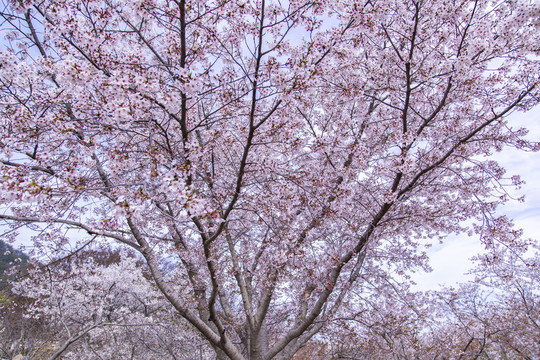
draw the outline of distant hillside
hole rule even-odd
[[[8,283],[9,277],[7,273],[6,275],[6,270],[14,266],[20,266],[20,269],[24,269],[26,267],[28,260],[28,256],[21,251],[15,249],[10,245],[1,240],[0,241],[0,289],[3,289]]]

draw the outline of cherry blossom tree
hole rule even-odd
[[[515,248],[508,248],[499,244],[497,251],[490,249],[477,258],[479,264],[475,270],[476,278],[457,287],[422,293],[412,293],[395,285],[390,285],[390,289],[381,289],[370,296],[368,291],[362,291],[363,301],[346,311],[348,317],[333,319],[338,323],[323,332],[329,339],[323,346],[330,346],[344,358],[367,359],[476,359],[480,358],[499,359],[534,359],[540,351],[540,335],[538,299],[539,291],[539,262],[538,251],[530,256]],[[376,293],[385,295],[384,299],[377,298]]]
[[[504,170],[487,158],[505,145],[536,151],[539,147],[523,138],[527,130],[514,128],[505,118],[513,111],[528,111],[538,103],[538,45],[540,41],[537,4],[529,1],[430,1],[426,0],[328,1],[229,1],[15,0],[2,3],[4,46],[0,54],[0,186],[1,220],[13,228],[12,239],[19,227],[28,226],[38,233],[32,240],[40,256],[69,252],[78,237],[81,246],[101,238],[131,249],[142,255],[154,285],[181,317],[212,345],[220,359],[290,359],[301,347],[361,302],[361,290],[391,289],[378,284],[400,282],[417,269],[427,267],[425,247],[446,233],[467,231],[483,233],[496,206],[506,201],[504,185],[520,185],[520,177],[504,178]],[[495,227],[499,233],[511,232],[510,225],[501,221]],[[165,264],[175,264],[174,276],[168,275]],[[466,228],[470,219],[477,220],[478,227]]]
[[[432,341],[434,345],[435,352],[444,358],[449,358],[456,355],[462,358],[486,358],[503,359],[507,358],[518,359],[534,359],[540,350],[538,339],[540,335],[540,328],[537,321],[538,309],[534,300],[523,297],[517,292],[507,292],[500,294],[494,291],[489,292],[477,285],[463,285],[458,289],[449,289],[447,293],[442,294],[440,309],[443,315],[440,319],[440,325]]]
[[[499,233],[496,227],[492,227],[485,235],[488,251],[477,257],[478,265],[475,271],[476,279],[473,283],[463,284],[457,289],[447,289],[437,294],[440,304],[437,309],[440,315],[443,331],[451,334],[445,340],[449,343],[453,342],[459,344],[450,352],[446,352],[446,356],[460,353],[462,358],[477,358],[481,355],[490,358],[499,358],[534,359],[540,351],[540,309],[538,304],[540,271],[540,256],[537,245],[532,247],[536,250],[526,252],[523,246],[507,246],[521,237],[520,232]],[[508,221],[503,218],[498,221]]]
[[[149,281],[148,276],[144,273],[141,261],[134,261],[133,255],[105,250],[79,251],[63,261],[58,261],[51,265],[34,268],[27,278],[14,284],[13,291],[21,297],[28,299],[30,305],[25,308],[24,316],[28,319],[39,320],[44,326],[46,333],[50,335],[46,347],[32,357],[51,360],[58,359],[83,359],[108,358],[112,353],[116,359],[146,359],[153,358],[190,359],[198,358],[201,353],[208,355],[208,347],[196,346],[202,343],[202,339],[175,313],[173,308]],[[35,340],[40,338],[35,335],[29,340]]]

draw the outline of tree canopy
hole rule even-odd
[[[531,110],[539,102],[538,3],[526,1],[432,1],[428,0],[306,1],[23,0],[2,2],[2,32],[5,38],[0,55],[0,220],[15,230],[23,224],[34,229],[35,254],[59,256],[95,243],[111,243],[133,250],[144,261],[151,283],[176,313],[213,347],[219,359],[290,359],[311,340],[346,332],[349,324],[362,323],[366,327],[386,309],[385,321],[407,323],[406,303],[422,301],[409,291],[411,272],[428,268],[426,248],[445,234],[469,231],[487,246],[481,264],[508,264],[508,251],[532,269],[527,253],[532,241],[522,238],[507,218],[494,216],[497,206],[507,201],[504,186],[520,186],[519,176],[508,178],[490,155],[505,146],[538,151],[538,144],[525,139],[526,129],[515,128],[506,119],[511,112]],[[378,304],[373,300],[387,298],[398,303]],[[378,308],[369,322],[361,317]]]

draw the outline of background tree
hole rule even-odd
[[[538,276],[539,264],[538,251],[525,253],[516,248],[507,247],[503,242],[498,242],[497,237],[511,238],[520,236],[519,232],[509,235],[496,236],[492,233],[485,234],[484,240],[493,244],[498,243],[477,257],[478,265],[475,271],[476,278],[460,285],[456,288],[449,288],[423,293],[411,293],[400,286],[390,285],[386,291],[382,288],[371,296],[364,290],[362,302],[346,312],[349,316],[337,319],[337,323],[324,333],[328,340],[325,345],[335,350],[326,354],[338,354],[344,358],[365,359],[431,359],[435,358],[452,359],[534,359],[540,350],[540,328],[538,322]]]
[[[144,274],[141,261],[135,261],[133,254],[101,248],[81,251],[51,265],[34,268],[25,280],[16,283],[13,290],[19,297],[28,299],[24,312],[24,317],[44,324],[43,328],[49,336],[46,348],[32,354],[21,350],[22,355],[30,355],[34,358],[51,360],[60,358],[69,359],[84,359],[109,358],[113,354],[115,359],[147,359],[155,357],[173,359],[197,359],[203,354],[208,357],[208,346],[199,347],[203,340],[176,315],[170,305],[148,280],[148,274]],[[28,340],[36,340],[47,338],[44,334],[34,336]]]
[[[396,282],[427,263],[424,247],[439,235],[467,230],[466,220],[475,219],[481,224],[506,197],[492,197],[504,181],[504,170],[486,157],[505,145],[537,150],[538,146],[525,140],[525,130],[512,128],[504,118],[515,110],[527,111],[538,103],[538,5],[524,1],[310,1],[184,1],[43,0],[10,2],[4,6],[2,27],[7,44],[0,54],[0,143],[2,220],[11,226],[29,225],[40,233],[32,239],[41,255],[68,251],[73,228],[89,236],[81,244],[99,237],[127,246],[143,256],[155,285],[178,313],[212,345],[221,359],[290,359],[303,345],[348,310],[347,302],[362,301],[355,293],[367,288],[376,292],[386,280]],[[174,277],[166,276],[164,265],[170,257],[177,266]],[[495,229],[509,233],[510,225],[500,222]]]
[[[524,246],[508,246],[522,235],[519,231],[503,233],[498,232],[498,226],[492,226],[483,236],[488,250],[483,254],[477,257],[478,265],[475,270],[476,278],[475,283],[463,284],[457,289],[447,289],[436,294],[440,305],[435,308],[441,323],[441,333],[449,333],[445,340],[455,346],[445,356],[460,353],[461,358],[497,358],[534,359],[540,351],[540,309],[538,304],[540,259],[537,246],[533,247],[535,251],[526,252]],[[507,222],[504,217],[497,222]]]

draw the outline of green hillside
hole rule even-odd
[[[19,266],[19,269],[23,269],[26,267],[28,260],[28,256],[21,251],[15,249],[10,245],[1,240],[0,241],[0,289],[3,289],[8,283],[9,279],[9,275],[5,271],[14,266]]]

